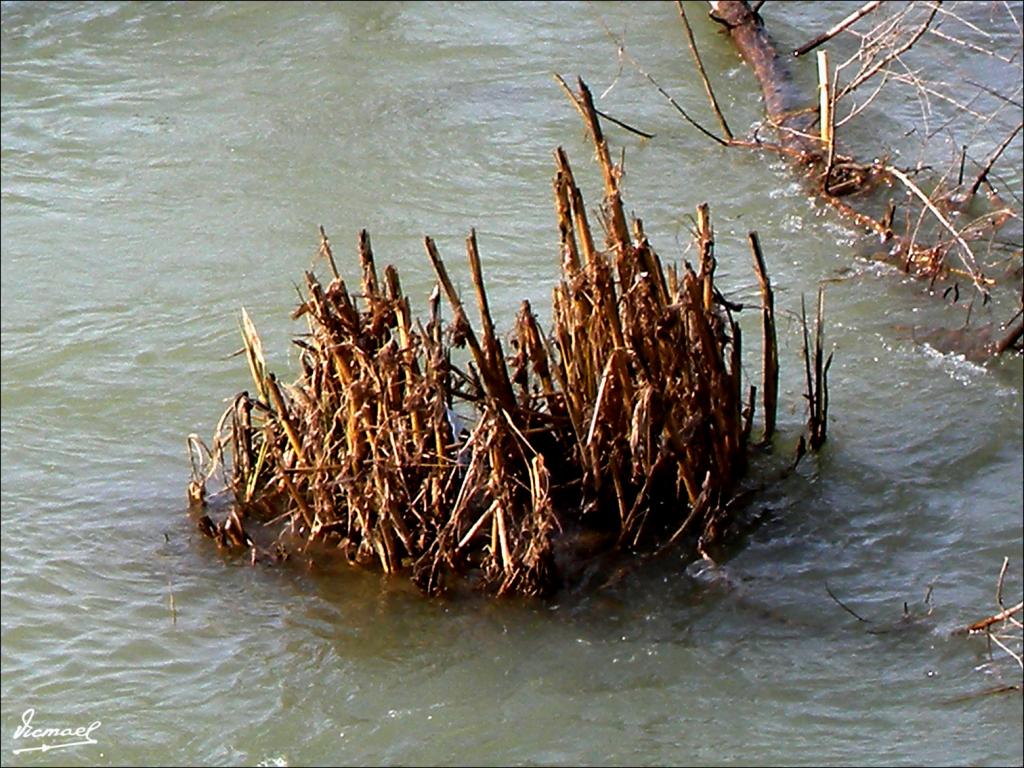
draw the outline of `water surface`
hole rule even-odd
[[[964,309],[944,309],[922,284],[863,261],[864,240],[811,201],[778,160],[715,146],[681,122],[655,91],[617,58],[607,25],[688,109],[707,115],[672,4],[65,4],[5,3],[2,8],[2,710],[0,742],[4,764],[260,763],[999,764],[1023,762],[1020,695],[950,703],[948,699],[1015,679],[1011,668],[988,665],[984,643],[948,634],[993,609],[995,579],[1004,555],[1010,557],[1009,600],[1022,591],[1022,367],[1019,358],[981,367],[915,342],[909,326],[962,323]],[[327,228],[343,271],[356,276],[355,233],[368,227],[379,262],[399,265],[406,290],[423,308],[433,284],[421,237],[433,235],[464,291],[469,285],[460,255],[468,227],[476,226],[494,310],[506,328],[524,297],[545,317],[556,274],[557,238],[551,204],[552,150],[564,145],[593,207],[600,184],[578,119],[549,73],[586,76],[604,109],[658,135],[651,141],[610,130],[613,145],[626,148],[625,195],[664,258],[685,258],[693,209],[708,200],[718,236],[722,283],[738,301],[757,301],[744,237],[757,228],[777,287],[783,367],[780,456],[792,450],[802,422],[797,312],[800,298],[828,279],[829,342],[835,345],[830,441],[821,455],[759,497],[752,511],[764,521],[714,572],[669,556],[606,590],[565,595],[551,603],[424,600],[409,587],[365,572],[254,568],[222,558],[185,517],[186,434],[211,432],[226,399],[248,385],[238,334],[239,307],[246,306],[262,332],[271,367],[289,376],[294,284],[314,262],[318,224]],[[746,131],[761,114],[756,85],[727,42],[694,7],[694,29],[735,131]],[[15,730],[29,707],[38,726],[69,727],[101,720],[94,746],[16,754]],[[768,22],[787,46],[803,42],[835,19],[823,4],[768,4]],[[893,151],[911,154],[920,105],[882,98],[869,122]],[[932,584],[931,616],[875,634],[829,599],[825,584],[876,627],[900,620],[905,600],[915,612]],[[959,52],[935,44],[932,54],[959,76],[984,77]],[[1000,4],[978,4],[973,19],[996,25]],[[748,344],[756,354],[757,316],[745,312]],[[1013,46],[1015,29],[990,28]]]

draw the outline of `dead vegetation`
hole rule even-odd
[[[741,308],[726,300],[715,283],[716,257],[714,233],[706,204],[698,208],[695,235],[699,264],[665,265],[650,245],[640,219],[628,226],[619,190],[620,168],[614,165],[588,88],[579,80],[577,92],[565,87],[586,124],[603,175],[602,244],[598,244],[567,156],[558,148],[553,186],[561,259],[550,330],[546,334],[526,301],[504,341],[495,332],[474,231],[465,242],[479,324],[474,325],[432,238],[423,243],[437,281],[426,324],[414,319],[395,268],[379,269],[366,231],[359,234],[360,283],[352,290],[341,274],[322,228],[320,252],[331,273],[326,286],[310,271],[295,315],[308,321],[308,334],[296,339],[303,371],[294,385],[284,385],[266,368],[260,337],[243,311],[242,330],[254,391],[238,394],[218,424],[210,449],[196,436],[188,440],[194,468],[189,493],[199,528],[226,549],[251,550],[251,559],[279,559],[313,541],[328,545],[353,563],[409,575],[426,593],[438,594],[464,579],[490,594],[544,595],[568,578],[562,561],[581,557],[584,549],[629,554],[687,542],[698,553],[724,535],[729,500],[746,468],[756,389],[741,379],[742,334],[733,314]],[[772,291],[756,235],[750,237],[762,290],[764,438],[774,432],[778,371]],[[813,448],[825,439],[826,400],[820,313],[816,341],[808,360]],[[225,518],[216,524],[204,513],[207,481],[220,475],[233,502]],[[246,530],[276,530],[274,543],[257,546]],[[451,318],[442,317],[442,296]]]
[[[1008,606],[1004,603],[1003,594],[1005,580],[1009,566],[1009,558],[1004,558],[997,581],[995,600],[998,610],[994,613],[957,630],[954,634],[986,638],[989,660],[983,668],[990,670],[1001,677],[1008,668],[1017,679],[1014,683],[1003,682],[999,685],[968,696],[972,698],[982,695],[1015,691],[1019,692],[1024,691],[1024,683],[1020,682],[1024,674],[1024,625],[1017,617],[1024,608],[1024,602],[1018,601],[1014,606]]]
[[[965,327],[971,323],[975,301],[988,306],[993,288],[1003,286],[1009,318],[986,325],[975,325],[973,334],[961,334],[962,351],[977,358],[1024,351],[1024,270],[1021,260],[1021,193],[998,172],[1014,146],[1020,153],[1022,98],[1021,19],[1011,3],[988,3],[994,20],[1018,33],[1016,45],[1007,46],[966,18],[970,4],[951,2],[866,3],[791,54],[779,52],[759,12],[765,4],[731,0],[710,1],[710,16],[721,25],[758,79],[764,100],[765,126],[775,132],[775,141],[764,139],[759,128],[751,138],[736,137],[729,127],[700,56],[685,10],[701,5],[676,1],[686,40],[720,132],[716,132],[682,107],[626,50],[623,41],[611,33],[620,55],[663,94],[686,122],[720,145],[765,150],[791,158],[807,179],[817,198],[880,239],[874,257],[944,287],[935,292],[955,305],[961,301],[961,284],[968,286]],[[920,158],[914,167],[898,167],[884,144],[868,147],[870,160],[858,159],[843,142],[859,123],[875,119],[878,95],[889,92],[921,106]],[[949,82],[915,50],[934,40],[984,60],[998,84]],[[799,57],[817,48],[818,94],[806,94],[794,81],[792,69],[800,64]],[[824,48],[825,43],[844,44],[849,54],[834,66]],[[944,170],[934,164],[941,142],[957,147]],[[979,33],[990,42],[983,46],[971,41],[967,33]],[[857,40],[851,53],[849,39]]]

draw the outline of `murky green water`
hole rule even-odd
[[[1020,596],[1022,558],[1022,364],[1011,359],[983,368],[915,343],[906,326],[962,323],[963,309],[943,309],[921,286],[859,260],[856,234],[811,204],[778,161],[716,147],[686,127],[628,67],[621,74],[605,22],[687,107],[705,113],[672,5],[34,4],[2,6],[2,758],[4,763],[395,763],[1020,764],[1024,759],[1019,694],[950,704],[950,698],[1020,678],[987,665],[984,642],[948,636],[952,628],[988,613],[1002,557],[1013,563],[1007,593]],[[822,455],[754,504],[765,520],[716,575],[669,557],[610,589],[542,603],[426,602],[405,585],[360,572],[315,573],[225,562],[184,517],[185,435],[210,433],[227,397],[248,384],[236,327],[243,303],[261,328],[272,367],[288,372],[293,284],[312,263],[321,223],[353,276],[355,232],[368,226],[380,261],[398,264],[407,291],[424,303],[432,285],[420,238],[431,233],[463,283],[462,238],[476,225],[495,310],[506,324],[523,297],[545,314],[558,256],[550,189],[553,147],[565,145],[594,205],[599,189],[578,119],[550,78],[552,71],[586,76],[605,108],[658,135],[651,143],[617,131],[611,140],[626,149],[626,196],[664,257],[683,254],[690,212],[703,200],[712,203],[723,281],[740,301],[755,299],[744,235],[759,230],[778,289],[784,372],[781,453],[791,450],[802,421],[795,310],[828,277],[830,340],[834,345],[831,439]],[[735,130],[747,130],[761,110],[750,74],[696,7],[695,30]],[[768,4],[769,24],[788,45],[803,42],[837,17],[825,4]],[[95,746],[15,753],[40,741],[14,737],[29,707],[36,727],[75,728],[100,720]],[[880,100],[867,131],[899,151],[920,111],[916,104]],[[932,616],[892,631],[870,632],[828,597],[826,584],[865,617],[892,623],[934,583]],[[951,77],[972,75],[961,52],[934,48]],[[979,25],[1002,17],[983,2],[970,12]],[[1015,46],[1015,29],[986,29]]]

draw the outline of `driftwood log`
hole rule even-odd
[[[962,156],[959,182],[952,186],[941,178],[930,184],[916,180],[916,172],[898,168],[882,159],[861,162],[840,152],[834,123],[836,101],[884,71],[889,62],[906,53],[932,24],[939,3],[932,3],[921,24],[911,29],[887,57],[863,67],[854,79],[840,89],[825,56],[820,53],[821,98],[818,106],[793,83],[789,53],[780,53],[757,10],[744,0],[710,0],[710,17],[722,26],[758,80],[763,95],[766,122],[777,131],[778,143],[714,137],[724,144],[767,149],[789,157],[805,170],[816,196],[858,225],[876,234],[883,245],[875,256],[897,264],[905,271],[928,279],[932,285],[941,278],[950,282],[942,296],[960,300],[959,281],[966,281],[974,286],[983,303],[988,303],[990,290],[1000,281],[988,275],[975,254],[975,244],[988,248],[1011,219],[1021,220],[1021,212],[1004,201],[988,178],[993,163],[1022,132],[1019,124],[991,155],[972,184],[964,180]],[[1019,310],[1003,324],[978,327],[974,336],[962,332],[956,335],[959,349],[974,358],[999,355],[1009,351],[1024,352],[1024,313]],[[816,40],[792,53],[798,55],[823,43],[881,5],[869,2]],[[1004,268],[1004,279],[1024,307],[1024,267],[1020,267],[1020,243],[1016,245],[1016,267]],[[907,193],[899,203],[883,191],[895,187]],[[695,50],[691,45],[701,77],[707,87],[707,78]],[[682,3],[677,3],[688,34],[689,29]],[[709,90],[713,110],[719,115],[718,104]],[[984,187],[987,199],[979,202],[977,192]],[[952,223],[966,218],[967,226]]]

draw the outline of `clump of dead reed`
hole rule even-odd
[[[327,286],[307,271],[303,298],[294,316],[307,319],[310,333],[294,341],[301,349],[301,375],[293,385],[282,384],[266,367],[259,337],[244,312],[242,332],[255,391],[238,395],[221,420],[213,445],[196,465],[189,497],[201,504],[207,480],[220,465],[235,502],[226,520],[217,526],[204,516],[206,532],[226,546],[253,546],[242,524],[251,521],[280,524],[303,539],[329,542],[353,562],[408,574],[427,593],[438,593],[463,576],[492,594],[542,595],[559,586],[558,545],[584,533],[599,533],[605,549],[644,550],[687,539],[699,548],[722,536],[725,504],[745,469],[756,390],[745,392],[741,374],[741,330],[715,283],[715,242],[708,207],[698,207],[696,222],[697,265],[666,266],[652,248],[638,219],[628,226],[619,189],[620,169],[613,164],[588,88],[580,81],[571,96],[589,130],[605,180],[601,224],[607,237],[599,248],[565,151],[557,149],[553,192],[560,238],[561,276],[554,290],[551,331],[544,334],[528,302],[523,302],[505,346],[494,329],[474,231],[465,241],[479,323],[460,299],[433,239],[425,238],[425,250],[438,280],[426,326],[413,318],[396,269],[378,270],[367,232],[359,234],[361,281],[353,291],[339,273],[329,241],[321,228],[321,254],[332,272]],[[754,251],[764,299],[766,434],[774,428],[777,369],[771,290],[759,249]],[[465,370],[452,361],[455,348],[469,348]],[[441,296],[451,312],[447,323],[442,319]]]

